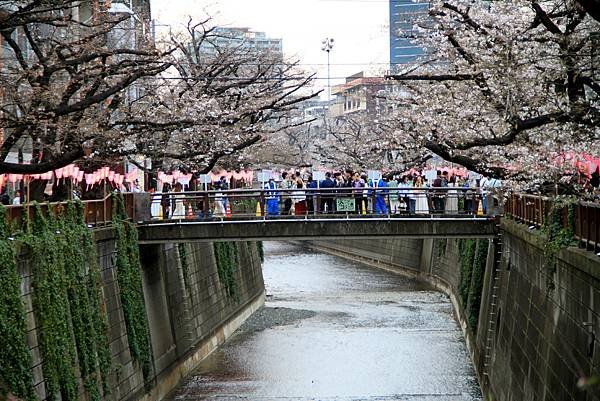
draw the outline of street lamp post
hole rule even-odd
[[[327,53],[327,73],[328,95],[328,99],[327,110],[329,111],[331,99],[331,95],[330,74],[330,51],[332,50],[334,43],[334,39],[332,38],[327,38],[322,41],[322,47],[321,49]]]

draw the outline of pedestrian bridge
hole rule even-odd
[[[139,243],[144,244],[175,242],[274,240],[307,240],[349,238],[356,239],[391,238],[492,238],[498,234],[498,216],[485,214],[481,194],[477,189],[465,191],[455,188],[422,188],[400,189],[376,188],[355,190],[351,188],[318,189],[272,190],[250,189],[222,191],[171,192],[163,194],[137,193],[123,194],[127,216],[138,225]],[[116,203],[112,195],[103,199],[84,202],[86,223],[91,227],[111,226]],[[8,218],[14,222],[21,222],[21,215],[28,210],[26,205],[8,207]],[[62,209],[55,204],[54,209]]]
[[[348,188],[332,189],[274,190],[241,190],[186,192],[155,195],[149,200],[150,205],[136,206],[138,210],[150,210],[150,216],[137,218],[140,244],[169,242],[275,240],[304,240],[348,238],[357,239],[371,239],[379,237],[430,238],[490,238],[497,235],[498,227],[496,217],[483,214],[480,192],[476,190],[464,191],[454,188],[434,188],[402,189],[373,188],[367,191]]]

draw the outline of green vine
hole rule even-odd
[[[256,244],[258,251],[259,257],[262,263],[263,261],[264,263],[264,246],[262,241],[257,241]]]
[[[482,239],[477,241],[476,246],[472,270],[471,279],[465,312],[469,326],[474,331],[476,331],[477,327],[482,295],[484,277],[487,259],[489,244],[488,240]]]
[[[189,270],[189,263],[188,259],[187,248],[184,243],[178,243],[178,250],[182,271],[185,286],[188,297],[192,307],[194,306],[194,297],[192,296],[193,290],[192,292],[191,280],[189,276],[190,275]]]
[[[437,240],[436,243],[437,254],[438,258],[439,258],[445,255],[446,251],[447,244],[447,240],[441,239],[443,240]]]
[[[128,221],[122,196],[115,195],[113,199],[115,207],[113,214],[113,224],[115,228],[117,245],[116,251],[117,280],[119,285],[121,302],[126,326],[129,346],[132,358],[139,363],[144,378],[147,384],[152,375],[153,360],[149,328],[145,306],[141,274],[141,265],[139,255],[137,229],[132,223]]]
[[[86,227],[83,217],[84,209],[82,202],[75,203],[68,203],[64,221],[57,223],[62,227],[64,242],[65,271],[68,281],[68,292],[80,370],[84,386],[90,401],[100,400],[99,382],[101,378],[103,391],[106,395],[109,390],[108,378],[111,360],[108,339],[108,327],[104,306],[101,300],[100,277],[95,248],[90,231]],[[97,374],[97,367],[100,371],[100,378]]]
[[[0,205],[0,289],[0,342],[0,382],[6,388],[0,389],[0,398],[7,397],[7,391],[24,400],[31,401],[35,399],[32,376],[30,368],[31,364],[31,358],[26,335],[27,329],[20,289],[21,285],[21,280],[17,271],[15,244],[13,240],[8,239],[9,233],[6,226],[6,209]]]
[[[185,287],[189,290],[190,283],[189,282],[189,264],[187,258],[187,251],[186,247],[184,243],[179,243],[178,246],[178,251],[182,269]]]
[[[33,304],[37,322],[43,373],[46,384],[47,400],[55,400],[59,394],[62,400],[69,401],[78,399],[78,383],[76,372],[80,372],[87,398],[91,401],[97,401],[102,397],[99,388],[101,382],[104,395],[109,391],[108,379],[111,361],[106,314],[101,295],[101,280],[93,240],[83,218],[84,207],[81,203],[74,204],[69,202],[64,210],[58,210],[59,216],[48,206],[48,212],[45,217],[39,204],[33,204],[34,213],[33,222],[25,221],[26,232],[21,237],[29,251],[30,263],[33,268]]]
[[[63,401],[73,401],[77,399],[78,387],[77,379],[75,374],[77,362],[70,307],[69,292],[70,283],[65,271],[65,258],[69,257],[63,253],[67,244],[61,231],[62,225],[58,224],[52,213],[48,213],[48,219],[45,218],[39,205],[33,204],[34,213],[33,221],[27,225],[28,230],[23,236],[23,241],[29,250],[30,263],[33,268],[33,304],[37,320],[39,344],[43,363],[42,368],[45,380],[47,399],[51,401],[56,400],[59,393]]]
[[[473,264],[475,255],[476,241],[469,239],[464,242],[464,247],[460,254],[460,262],[461,272],[459,286],[459,294],[463,307],[466,307],[471,283]],[[463,245],[462,244],[458,244],[460,249]]]
[[[237,245],[235,243],[225,242],[215,242],[213,246],[215,255],[218,273],[221,284],[225,290],[227,295],[237,301],[239,301],[239,295],[237,291],[237,284],[235,276],[239,262],[239,257]]]
[[[571,244],[575,233],[575,214],[576,200],[569,198],[556,198],[550,211],[548,220],[544,224],[543,230],[546,234],[547,240],[544,245],[544,254],[546,259],[545,263],[548,274],[546,281],[548,290],[553,290],[555,285],[553,276],[557,267],[557,257],[559,252],[562,248]],[[566,228],[563,219],[565,207],[567,215],[567,225]]]

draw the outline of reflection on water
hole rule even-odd
[[[353,263],[337,257],[319,253],[294,245],[268,242],[265,246],[264,276],[268,297],[266,307],[253,316],[228,343],[205,360],[190,379],[171,396],[177,400],[368,400],[434,400],[455,401],[480,400],[481,396],[460,330],[452,317],[451,304],[446,296],[415,281]]]

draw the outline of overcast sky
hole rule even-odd
[[[270,37],[283,39],[284,52],[287,57],[298,58],[306,70],[316,71],[319,78],[317,85],[327,87],[327,55],[321,49],[321,41],[327,37],[336,39],[331,55],[331,69],[332,85],[341,82],[343,77],[367,69],[386,70],[389,60],[388,5],[387,0],[151,0],[153,18],[158,22],[176,27],[182,25],[190,14],[197,19],[210,14],[218,25],[237,27],[248,27],[253,30],[266,32]]]

